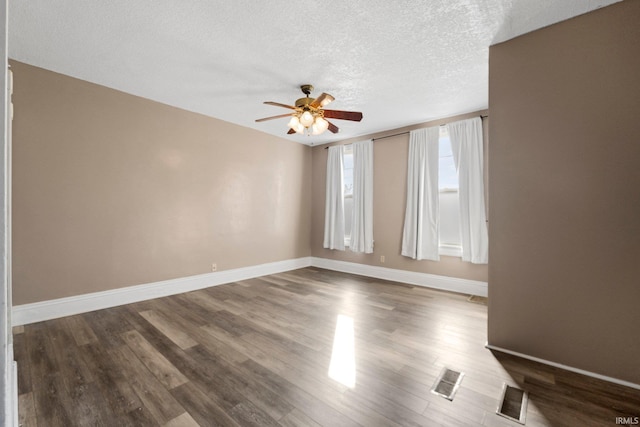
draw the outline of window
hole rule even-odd
[[[349,246],[350,242],[352,223],[353,201],[353,170],[354,166],[353,159],[353,150],[351,145],[344,146],[343,171],[344,193],[344,214],[345,236],[345,246]]]
[[[439,146],[439,174],[438,178],[439,186],[439,199],[440,231],[439,252],[442,255],[457,256],[462,256],[461,236],[459,222],[459,192],[458,176],[455,165],[448,130],[446,126],[440,127]]]

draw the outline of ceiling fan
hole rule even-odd
[[[326,118],[355,121],[361,121],[363,116],[361,112],[357,112],[336,110],[329,110],[323,108],[336,98],[327,93],[323,93],[317,98],[312,98],[309,96],[313,90],[313,86],[309,84],[305,84],[300,87],[302,91],[306,96],[295,101],[295,106],[288,105],[276,102],[266,101],[264,104],[282,107],[294,110],[292,113],[285,114],[258,119],[255,122],[261,122],[279,118],[291,117],[288,124],[289,130],[287,134],[297,133],[301,134],[305,133],[313,135],[319,135],[328,129],[331,133],[338,133],[339,128],[327,120]]]

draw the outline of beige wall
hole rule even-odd
[[[375,245],[373,254],[357,254],[349,252],[323,249],[325,189],[327,151],[324,146],[313,147],[313,179],[312,222],[311,243],[313,256],[376,266],[482,281],[487,281],[487,266],[462,262],[460,258],[444,256],[437,262],[423,260],[417,261],[400,255],[406,200],[407,161],[409,142],[409,134],[382,139],[374,142],[374,237]],[[347,144],[355,141],[395,134],[423,127],[434,126],[487,113],[483,111],[394,130],[351,140],[343,141],[339,144]],[[384,254],[385,258],[384,264],[379,260]]]
[[[222,270],[306,256],[310,256],[311,151],[309,147],[208,117],[178,109],[17,62],[11,62],[15,80],[13,101],[15,108],[13,139],[13,298],[16,305],[210,272],[212,261]]]
[[[640,230],[640,2],[628,0],[491,47],[490,52],[490,186],[489,344],[593,372],[640,384]]]

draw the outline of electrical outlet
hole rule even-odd
[[[385,256],[383,255],[380,256],[380,261],[381,263],[385,263]]]
[[[217,270],[217,265],[216,263],[212,263],[211,266],[211,270],[212,272],[216,272]]]

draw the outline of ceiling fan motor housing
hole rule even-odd
[[[315,100],[314,98],[304,97],[305,98],[300,98],[295,101],[295,106],[298,108],[306,109],[310,109],[309,104],[310,104]]]
[[[307,97],[297,99],[294,105],[298,108],[302,108],[306,110],[310,109],[307,107],[316,99],[308,97],[313,90],[315,88],[310,84],[305,84],[300,86],[301,90],[306,96]]]

